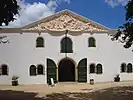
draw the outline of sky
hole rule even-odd
[[[67,9],[72,11],[85,17],[103,25],[112,29],[116,29],[121,25],[124,23],[125,19],[125,11],[124,7],[127,3],[130,0],[17,0],[21,8],[20,12],[20,16],[15,16],[17,20],[13,21],[15,22],[10,22],[8,27],[20,27],[36,21],[46,17],[47,16],[53,15],[55,13],[62,10]]]

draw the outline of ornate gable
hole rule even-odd
[[[55,31],[53,32],[58,31],[56,32],[68,30],[71,31],[75,31],[73,32],[77,31],[90,32],[108,32],[109,29],[103,26],[92,21],[88,19],[78,15],[69,11],[65,10],[65,11],[58,13],[49,17],[43,19],[38,22],[36,22],[32,24],[26,26],[22,28],[23,30],[36,31]]]

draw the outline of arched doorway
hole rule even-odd
[[[68,59],[70,58],[66,58],[62,60],[61,60],[58,67],[58,81],[61,82],[74,82],[75,80],[75,65],[73,61],[74,60]]]

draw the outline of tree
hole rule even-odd
[[[125,7],[126,12],[125,16],[125,20],[126,20],[124,24],[121,26],[119,28],[117,32],[113,37],[113,40],[119,40],[123,43],[125,48],[130,48],[132,46],[133,42],[133,0],[129,0],[129,1]]]
[[[8,25],[10,21],[14,21],[15,20],[14,16],[18,14],[19,14],[19,8],[20,8],[16,0],[2,0],[0,3],[0,14],[1,12],[0,17],[0,26],[2,26],[2,23],[5,23],[5,25]]]

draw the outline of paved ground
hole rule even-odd
[[[0,100],[37,100],[74,100],[119,100],[133,100],[130,98],[133,98],[133,81],[129,81],[131,82],[124,82],[116,83],[112,82],[108,83],[98,83],[94,85],[90,85],[85,83],[60,83],[55,86],[56,87],[51,87],[47,85],[22,85],[14,87],[10,86],[0,86]],[[116,98],[118,99],[115,99]],[[126,99],[123,99],[124,98]]]

